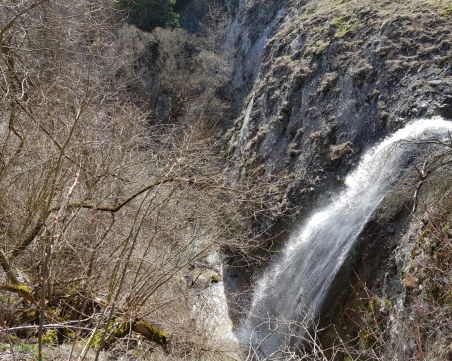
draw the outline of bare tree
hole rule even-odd
[[[244,253],[258,245],[259,235],[250,225],[273,204],[273,190],[249,177],[238,184],[228,178],[228,168],[235,166],[219,156],[219,140],[206,107],[213,95],[205,69],[183,70],[170,79],[172,61],[167,61],[169,88],[177,81],[186,86],[177,99],[196,98],[196,88],[202,85],[210,95],[197,105],[187,101],[178,122],[164,125],[153,121],[155,115],[136,101],[130,85],[140,81],[142,70],[137,65],[147,46],[133,46],[121,42],[127,29],[118,27],[114,20],[114,2],[81,0],[71,4],[49,1],[4,2],[0,25],[1,66],[0,193],[0,264],[4,272],[0,277],[0,293],[5,296],[0,302],[0,336],[23,331],[29,337],[36,336],[39,347],[38,358],[43,359],[44,342],[74,342],[73,356],[88,358],[93,347],[97,350],[94,358],[98,358],[102,349],[112,348],[122,337],[130,341],[137,334],[166,351],[181,355],[195,345],[199,351],[224,352],[223,345],[211,345],[202,336],[206,331],[193,322],[193,306],[204,289],[221,278],[221,271],[207,272],[207,258],[220,252],[225,247],[237,249]],[[165,30],[158,30],[157,35],[168,46]],[[140,35],[139,42],[146,43],[151,37]]]

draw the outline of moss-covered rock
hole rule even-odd
[[[168,341],[168,335],[164,332],[148,323],[144,321],[139,321],[133,324],[133,331],[134,331],[142,335],[148,339],[161,345],[166,345]]]
[[[29,287],[23,284],[2,284],[4,285],[0,285],[0,290],[11,292],[17,295],[23,299],[29,302],[35,302],[35,299],[33,294]]]

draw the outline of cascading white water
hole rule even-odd
[[[400,175],[415,146],[400,142],[404,140],[412,141],[429,139],[446,135],[452,131],[452,122],[448,122],[439,117],[416,121],[399,130],[371,149],[363,156],[356,169],[345,180],[346,187],[334,198],[329,205],[315,212],[290,238],[284,251],[257,284],[248,317],[242,322],[237,335],[245,343],[251,342],[254,347],[258,347],[263,354],[269,356],[287,343],[286,328],[270,334],[269,328],[283,321],[298,320],[301,306],[312,315],[317,315],[334,278],[369,219]]]

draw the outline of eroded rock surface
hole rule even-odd
[[[300,205],[308,195],[303,190],[316,190],[333,185],[352,168],[362,151],[389,133],[418,117],[440,114],[450,117],[452,105],[452,18],[447,3],[418,0],[405,2],[375,1],[271,1],[241,0],[229,5],[235,15],[230,28],[229,45],[236,49],[232,85],[241,114],[237,118],[232,129],[228,134],[231,154],[242,161],[244,173],[264,164],[266,174],[275,174],[292,179],[281,202]],[[340,150],[346,143],[347,151]]]
[[[234,68],[231,87],[234,92],[238,116],[225,137],[229,145],[229,154],[241,162],[241,172],[257,172],[263,176],[272,175],[291,182],[282,184],[281,209],[294,208],[306,216],[327,190],[338,189],[346,175],[356,164],[363,151],[414,119],[436,115],[452,120],[452,2],[417,0],[398,2],[379,0],[374,1],[298,0],[274,1],[240,0],[228,2],[233,17],[228,42],[234,52]],[[371,339],[364,328],[355,328],[337,314],[348,307],[357,307],[357,296],[361,301],[366,298],[368,314],[386,322],[384,326],[392,342],[385,345],[396,359],[408,359],[417,353],[437,349],[429,354],[434,360],[450,356],[444,348],[445,343],[436,344],[445,334],[444,316],[438,323],[438,337],[425,338],[429,330],[421,330],[423,346],[418,345],[407,320],[428,315],[427,308],[435,306],[442,312],[450,303],[450,281],[444,268],[429,268],[428,264],[450,264],[450,248],[446,251],[443,244],[450,244],[450,212],[440,213],[450,199],[450,172],[442,172],[443,183],[440,188],[435,180],[422,186],[420,199],[425,199],[436,189],[443,190],[413,214],[413,193],[419,180],[407,181],[403,192],[396,191],[388,197],[379,213],[366,227],[355,253],[340,275],[327,310],[324,319],[344,327],[343,332],[359,339],[364,350]],[[436,222],[430,217],[422,223],[423,214],[433,203],[440,212]],[[357,294],[347,288],[353,275],[359,277],[352,282]],[[362,293],[363,282],[375,293]],[[343,294],[338,296],[341,287]]]

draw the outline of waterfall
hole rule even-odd
[[[439,117],[428,119],[422,119],[409,124],[366,152],[355,170],[348,175],[345,181],[345,188],[338,193],[327,206],[317,210],[291,235],[283,252],[275,261],[257,284],[248,316],[239,327],[238,336],[243,343],[250,343],[268,357],[289,342],[287,325],[294,320],[300,320],[301,308],[310,315],[317,315],[333,280],[366,224],[394,183],[401,175],[404,167],[412,156],[415,149],[420,149],[412,142],[445,136],[452,131],[452,124]],[[280,326],[282,321],[286,322],[283,328],[279,327],[276,332],[270,332],[269,328]]]

